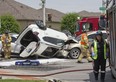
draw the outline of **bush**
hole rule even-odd
[[[9,30],[11,32],[15,33],[19,33],[20,31],[20,27],[18,23],[14,17],[11,15],[7,14],[5,15],[4,15],[0,17],[1,21],[1,24],[0,33],[4,33],[5,30]]]

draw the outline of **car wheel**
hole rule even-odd
[[[70,50],[69,55],[71,59],[77,59],[81,52],[79,48],[74,48]]]

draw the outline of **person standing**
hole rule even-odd
[[[9,36],[9,31],[8,30],[6,31],[5,32],[1,37],[2,45],[2,47],[4,51],[4,55],[5,59],[10,59],[11,53],[11,43],[12,39],[10,35]]]
[[[93,60],[93,71],[95,78],[96,82],[98,79],[99,69],[101,69],[101,77],[100,75],[101,82],[104,82],[105,77],[106,65],[106,59],[108,55],[108,51],[109,51],[108,45],[105,40],[104,40],[102,36],[102,32],[100,31],[98,31],[97,30],[95,39],[91,46],[92,55],[91,53]]]
[[[86,57],[88,61],[88,62],[92,62],[92,59],[90,55],[89,49],[89,45],[87,33],[85,30],[81,36],[81,43],[80,41],[81,45],[81,53],[79,57],[77,62],[80,63],[82,63],[82,59],[85,55]]]

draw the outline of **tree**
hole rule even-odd
[[[12,15],[6,14],[7,15],[3,15],[0,17],[1,21],[1,24],[0,33],[4,33],[5,30],[8,30],[13,33],[19,33],[20,29],[20,27],[18,23],[14,17]]]
[[[76,26],[77,17],[78,17],[80,16],[76,13],[70,13],[66,14],[62,19],[61,24],[61,30],[67,30],[71,32],[73,34],[75,32]]]

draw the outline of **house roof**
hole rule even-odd
[[[9,14],[13,15],[17,20],[42,20],[43,16],[42,15],[42,9],[38,9],[38,10],[31,7],[25,5],[21,3],[14,0],[0,0],[0,15]],[[64,17],[64,13],[61,12],[53,9],[46,8],[46,21],[48,16],[47,15],[47,14],[51,14],[52,16],[52,21],[56,22],[60,22],[62,17],[63,15]]]
[[[61,12],[54,9],[47,8],[45,9],[46,11],[46,20],[48,20],[47,17],[48,19],[48,14],[51,14],[52,18],[52,21],[55,22],[61,22],[62,18],[65,14]],[[42,8],[40,9],[38,9],[39,16],[42,16],[43,12],[42,13]]]
[[[0,15],[8,14],[12,14],[16,19],[21,20],[35,20],[39,19],[38,13],[37,10],[25,5],[15,1],[16,0],[0,0]]]
[[[39,9],[38,10],[23,4],[14,0],[0,0],[0,15],[9,14],[13,15],[17,20],[42,20],[43,16],[42,17],[43,12],[42,14],[42,9],[43,8]],[[65,14],[61,12],[54,9],[46,8],[46,19],[48,22],[47,17],[48,19],[48,14],[51,14],[52,16],[52,21],[55,22],[61,22],[62,17],[65,15]],[[80,16],[84,17],[88,17],[92,16],[96,17],[100,16],[101,13],[97,12],[90,12],[86,11],[82,11],[78,13]]]
[[[79,14],[79,15],[83,17],[98,17],[102,14],[99,12],[89,12],[84,10],[77,13]]]

